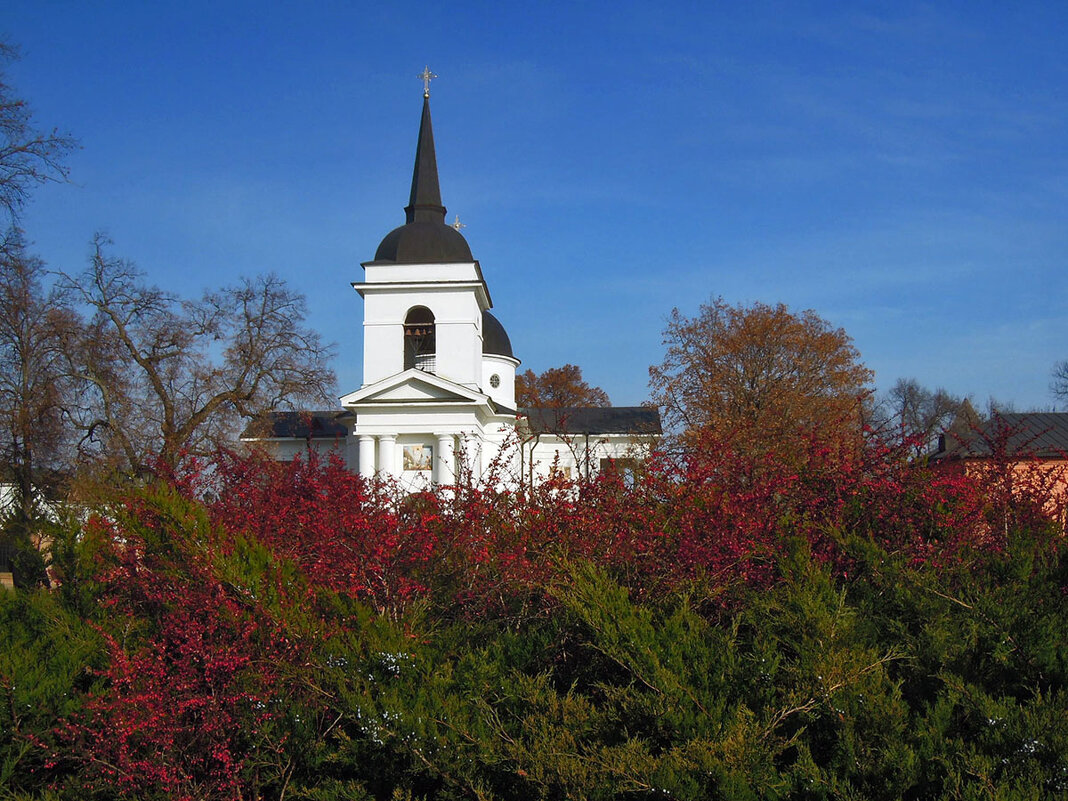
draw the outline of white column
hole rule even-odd
[[[358,437],[358,471],[359,475],[365,478],[373,478],[375,462],[375,436],[363,434]]]
[[[378,446],[378,471],[386,475],[395,475],[395,451],[396,435],[388,434],[390,435],[380,435]]]
[[[437,434],[437,457],[435,461],[435,481],[440,485],[452,484],[455,479],[454,462],[455,458],[454,451],[454,436],[450,434]]]

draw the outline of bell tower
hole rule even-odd
[[[475,389],[481,385],[482,313],[493,305],[479,265],[460,231],[445,222],[446,210],[441,200],[428,93],[425,89],[409,202],[405,209],[406,222],[386,235],[380,244],[372,261],[364,263],[365,281],[353,285],[364,298],[364,387],[412,366]]]
[[[352,435],[358,440],[359,472],[364,475],[384,472],[398,477],[414,490],[428,481],[451,484],[462,461],[476,474],[515,429],[514,388],[516,361],[503,326],[489,313],[492,301],[480,267],[459,227],[446,224],[446,211],[441,199],[429,99],[429,80],[432,76],[428,69],[423,72],[424,94],[410,193],[404,223],[384,236],[372,261],[363,263],[364,281],[352,284],[364,299],[364,372],[362,388],[341,398],[342,405],[357,416]]]

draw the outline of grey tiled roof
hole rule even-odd
[[[538,408],[529,407],[519,409],[518,414],[526,419],[531,432],[542,434],[608,434],[657,435],[663,433],[659,412],[656,408],[638,407],[594,407]],[[262,426],[253,424],[241,435],[247,439],[344,439],[357,419],[353,413],[341,410],[322,411],[286,411],[270,413]],[[494,406],[497,413],[510,414],[511,410]]]
[[[519,410],[520,415],[525,416],[530,430],[537,434],[551,433],[568,434],[620,434],[653,435],[662,433],[659,410],[655,408],[639,407],[572,407],[562,408],[526,407]]]
[[[343,439],[347,436],[356,418],[351,412],[340,410],[326,411],[283,411],[270,413],[263,429],[254,424],[248,428],[242,436],[248,438]]]
[[[940,439],[939,450],[930,457],[932,461],[987,457],[991,455],[991,444],[1004,437],[1008,453],[1012,455],[1024,455],[1047,459],[1068,458],[1068,413],[1006,413],[980,424],[974,429],[944,434]]]

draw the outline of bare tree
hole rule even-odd
[[[67,180],[68,170],[62,159],[76,146],[73,138],[54,129],[50,132],[38,130],[34,125],[28,103],[16,96],[5,76],[5,66],[18,58],[18,52],[13,46],[0,42],[0,204],[12,221],[16,220],[32,186],[46,182]]]
[[[1052,371],[1050,390],[1056,402],[1064,404],[1068,404],[1068,360],[1062,360],[1055,364]]]
[[[939,434],[949,428],[960,413],[965,399],[953,395],[942,388],[932,390],[919,384],[918,380],[900,378],[889,391],[884,401],[889,418],[888,427],[903,441],[912,441],[918,454],[928,452],[935,443]]]
[[[41,261],[27,253],[20,232],[13,229],[0,244],[0,437],[0,454],[4,481],[14,487],[16,505],[13,511],[21,523],[28,523],[40,510],[41,496],[49,487],[53,469],[63,462],[65,437],[63,414],[68,384],[64,379],[64,343],[76,325],[76,316],[55,291],[46,291],[43,283],[45,268]]]
[[[66,287],[93,312],[83,336],[68,345],[70,364],[80,383],[73,411],[83,435],[82,450],[110,458],[117,468],[139,470],[156,457],[169,466],[176,464],[184,452],[198,453],[234,438],[240,421],[298,402],[321,402],[332,394],[335,378],[328,363],[334,352],[305,324],[305,299],[272,274],[242,281],[239,285],[204,294],[198,301],[185,300],[146,283],[143,274],[127,261],[109,255],[110,240],[96,236],[89,268],[78,277],[64,276]]]

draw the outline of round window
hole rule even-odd
[[[489,380],[490,386],[495,389],[500,386],[500,378],[498,374],[492,374]]]

